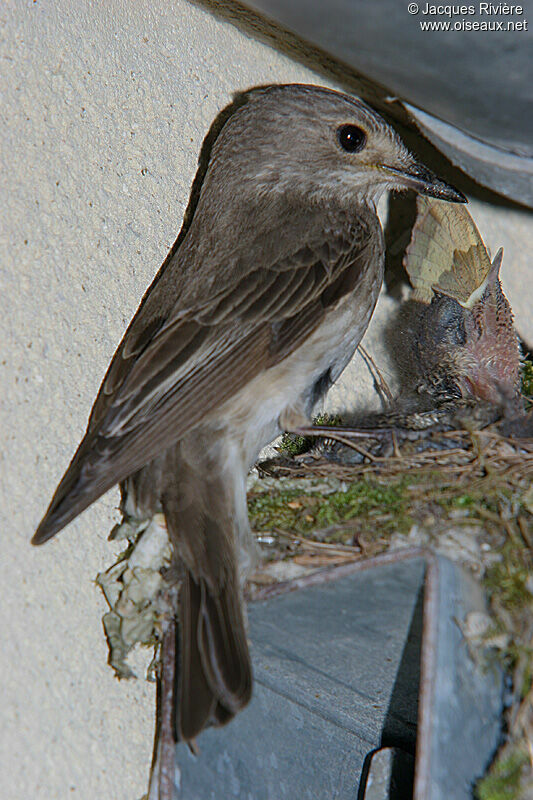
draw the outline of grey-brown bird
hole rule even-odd
[[[368,325],[382,283],[384,250],[376,203],[383,190],[407,188],[452,201],[465,202],[463,195],[417,164],[392,128],[360,100],[316,86],[277,85],[255,89],[240,96],[215,138],[196,204],[174,249],[147,292],[112,361],[96,399],[86,433],[32,540],[43,544],[115,484],[121,483],[124,512],[141,519],[163,511],[180,573],[179,601],[180,653],[176,732],[179,739],[191,740],[206,726],[224,724],[250,700],[252,677],[242,605],[242,582],[254,555],[246,505],[246,475],[262,447],[282,432],[307,424],[314,405],[346,367]]]

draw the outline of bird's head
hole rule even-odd
[[[248,188],[259,196],[275,192],[306,198],[306,202],[323,201],[375,203],[383,191],[413,189],[420,193],[455,202],[466,202],[466,198],[456,189],[440,179],[415,160],[392,127],[374,111],[358,99],[322,87],[293,84],[267,87],[252,90],[244,96],[245,100],[225,123],[213,149],[212,165],[222,181],[232,184],[238,181],[239,191],[246,192]]]

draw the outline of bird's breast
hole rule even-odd
[[[217,426],[227,427],[231,436],[241,439],[245,459],[250,464],[254,462],[260,450],[280,433],[279,419],[284,410],[290,407],[306,407],[315,385],[328,370],[331,382],[336,381],[352,357],[367,328],[379,294],[383,277],[383,258],[380,252],[377,258],[369,259],[367,268],[363,270],[353,291],[328,310],[321,322],[304,342],[278,364],[259,374],[218,410],[217,417]]]

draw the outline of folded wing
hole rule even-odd
[[[306,215],[305,220],[289,219],[276,233],[278,245],[266,264],[260,239],[237,258],[233,272],[236,278],[222,281],[219,288],[211,283],[203,296],[196,290],[193,303],[188,303],[182,284],[187,271],[180,262],[181,248],[165,268],[166,295],[157,302],[162,283],[153,284],[116,353],[102,385],[90,417],[88,429],[33,538],[35,545],[46,541],[114,485],[136,471],[174,443],[261,372],[268,369],[296,350],[321,322],[326,312],[355,287],[370,259],[377,258],[372,218],[347,218],[324,227],[323,214]],[[203,270],[213,272],[213,264],[206,264],[207,256],[193,277],[201,286]],[[175,304],[168,302],[168,286],[175,276]],[[300,242],[291,252],[287,241]]]

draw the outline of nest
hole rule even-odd
[[[264,567],[251,578],[250,594],[272,581],[296,576],[311,570],[414,545],[435,549],[465,566],[486,586],[489,610],[480,635],[484,645],[492,648],[512,678],[512,692],[505,716],[505,741],[489,772],[476,788],[480,799],[531,797],[533,758],[533,546],[533,438],[504,435],[505,425],[498,419],[483,427],[453,428],[447,408],[447,423],[442,423],[442,415],[418,430],[398,424],[397,414],[367,420],[353,433],[336,430],[320,440],[299,440],[296,445],[305,452],[294,453],[294,439],[287,438],[282,443],[279,457],[259,464],[249,495],[250,522],[268,556]]]

